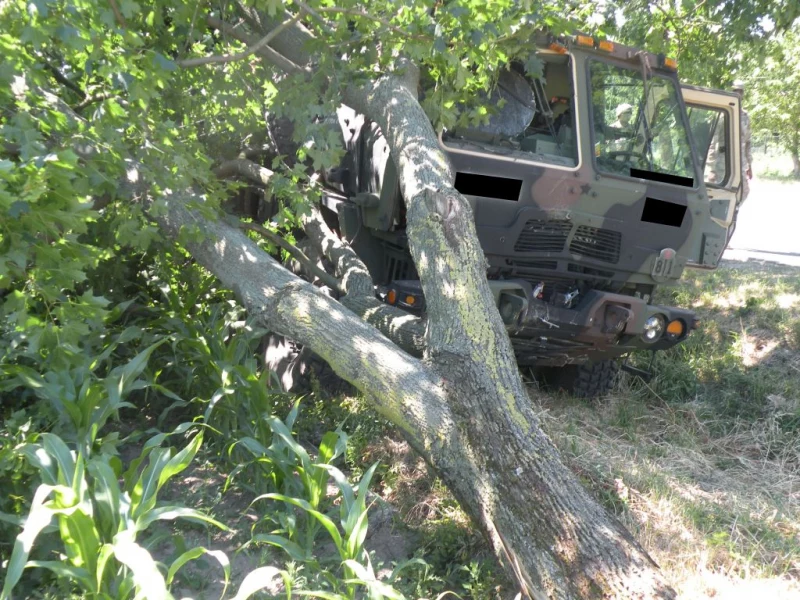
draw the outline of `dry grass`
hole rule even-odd
[[[703,407],[688,404],[679,408],[645,405],[628,397],[617,397],[598,408],[545,396],[542,411],[544,425],[573,469],[634,534],[657,561],[684,598],[751,598],[769,594],[771,598],[797,598],[800,594],[800,482],[798,446],[782,445],[776,454],[774,444],[776,424],[787,408],[777,400],[773,414],[748,426],[743,423],[722,438],[713,436],[704,422]],[[620,427],[620,413],[633,412],[629,427]]]
[[[536,393],[544,427],[559,447],[567,463],[593,494],[626,525],[657,561],[683,598],[769,598],[773,600],[800,598],[800,358],[800,271],[787,267],[729,263],[715,273],[689,273],[677,288],[662,290],[661,303],[695,307],[705,327],[676,350],[659,355],[656,366],[659,374],[649,387],[632,381],[623,382],[614,396],[594,406],[561,396]],[[424,463],[389,430],[365,443],[361,460],[380,460],[386,467],[378,492],[399,511],[407,525],[441,544],[443,538],[454,534],[474,537],[467,520],[446,490],[429,473]],[[488,551],[472,543],[464,543],[461,555]],[[459,547],[458,540],[449,540],[450,547]]]

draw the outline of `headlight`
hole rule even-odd
[[[660,338],[664,331],[665,327],[665,320],[663,316],[659,315],[653,315],[646,320],[644,327],[644,331],[642,335],[643,339],[648,342],[653,342]]]

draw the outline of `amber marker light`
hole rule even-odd
[[[599,41],[597,46],[599,50],[600,50],[608,52],[613,52],[614,50],[614,43],[606,40],[602,40],[604,41]]]
[[[594,47],[594,40],[592,37],[583,35],[575,35],[575,41],[578,45],[588,47]]]
[[[386,298],[389,304],[393,305],[396,304],[397,298],[397,292],[394,290],[390,290],[387,294]]]
[[[554,42],[549,45],[549,49],[560,54],[568,54],[568,50],[564,45]]]
[[[676,59],[670,58],[665,58],[663,64],[665,68],[675,71],[677,71],[678,65]]]
[[[677,319],[670,322],[667,327],[666,332],[669,337],[673,339],[677,339],[684,335],[685,327],[683,321]]]
[[[410,306],[414,305],[416,301],[415,297],[411,295],[409,295],[405,297],[405,303]]]

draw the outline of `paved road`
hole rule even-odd
[[[752,180],[751,185],[751,192],[747,200],[740,210],[736,230],[723,258],[731,260],[763,260],[796,266],[800,266],[800,182],[786,183],[764,180]]]

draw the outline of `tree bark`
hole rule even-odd
[[[345,102],[380,125],[396,165],[407,210],[409,245],[422,283],[428,314],[425,357],[446,383],[448,405],[457,417],[457,434],[431,450],[430,461],[468,512],[480,523],[496,550],[530,597],[670,597],[674,595],[653,562],[627,531],[592,500],[562,463],[555,447],[542,431],[519,373],[508,335],[498,313],[486,277],[484,259],[468,201],[452,187],[452,173],[429,121],[416,100],[416,71],[412,65],[402,65],[402,77],[385,76],[368,89],[347,90]]]
[[[555,447],[543,432],[519,373],[508,335],[498,313],[486,278],[485,261],[467,200],[452,187],[453,174],[430,123],[416,99],[417,71],[412,64],[399,63],[395,75],[385,75],[367,87],[345,89],[344,102],[380,125],[396,165],[407,213],[410,249],[425,293],[427,310],[421,359],[414,358],[343,306],[281,268],[240,232],[222,223],[211,223],[187,209],[181,195],[168,197],[166,214],[157,218],[166,231],[176,237],[183,225],[197,225],[205,234],[202,240],[186,244],[191,254],[237,293],[251,315],[281,334],[296,339],[328,362],[335,372],[363,392],[429,462],[482,530],[527,598],[674,598],[674,594],[655,564],[624,527],[593,500],[564,465]],[[344,298],[370,299],[371,283],[365,268],[324,233],[313,234],[314,223],[306,223],[316,241],[343,271],[337,274],[348,290]],[[293,65],[306,65],[307,56],[292,56],[289,43],[282,50]]]
[[[793,133],[792,144],[790,151],[793,163],[793,169],[792,176],[797,179],[800,179],[800,130],[796,129]]]

